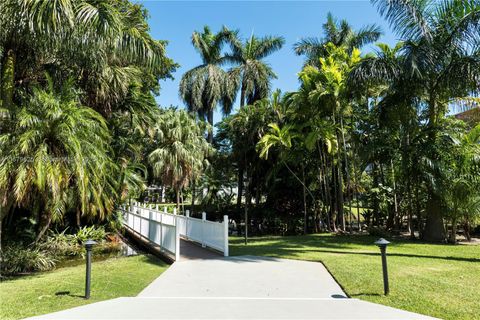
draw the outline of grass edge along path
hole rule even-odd
[[[328,234],[279,237],[261,237],[251,238],[247,247],[243,243],[243,238],[234,237],[230,239],[230,255],[252,255],[322,262],[350,297],[355,298],[444,319],[480,319],[478,296],[480,289],[480,246],[462,245],[448,245],[428,244],[417,241],[398,240],[394,239],[387,250],[390,285],[390,296],[384,296],[381,263],[379,250],[373,243],[377,238],[369,236],[343,236]]]
[[[91,297],[88,301],[83,298],[85,281],[85,264],[70,267],[66,267],[47,272],[24,276],[0,282],[0,319],[19,319],[58,311],[82,305],[124,296],[135,296],[144,288],[168,268],[168,264],[151,255],[139,255],[127,257],[118,257],[96,262],[93,256],[92,271]]]

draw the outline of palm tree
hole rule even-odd
[[[427,124],[430,145],[435,146],[440,126],[448,109],[449,103],[454,99],[478,93],[480,80],[480,2],[476,0],[463,1],[447,0],[440,2],[431,0],[421,1],[399,0],[371,0],[399,35],[404,43],[402,50],[404,56],[401,63],[394,66],[382,64],[380,60],[370,60],[369,67],[363,68],[363,76],[358,77],[356,81],[365,80],[388,84],[399,83],[406,84],[395,91],[396,99],[389,98],[391,105],[414,105],[414,99],[425,111],[425,120]],[[430,183],[424,239],[434,241],[442,241],[446,238],[440,206],[439,196]],[[433,159],[438,158],[438,148],[430,148],[431,153],[427,157]]]
[[[246,103],[251,106],[255,101],[267,98],[271,89],[271,80],[277,77],[269,65],[262,60],[276,51],[280,50],[285,42],[284,37],[278,37],[268,36],[260,38],[253,35],[243,43],[238,37],[232,37],[230,41],[232,52],[226,55],[226,59],[237,66],[231,69],[232,74],[239,78],[241,95],[240,98],[240,107],[243,107]]]
[[[217,34],[213,34],[208,26],[205,26],[203,32],[199,32],[195,31],[192,35],[192,44],[201,56],[202,64],[186,72],[182,77],[179,90],[181,98],[185,103],[189,111],[198,113],[201,118],[205,117],[212,127],[213,125],[213,113],[219,103],[221,104],[223,113],[228,114],[231,112],[237,89],[237,83],[235,78],[229,73],[223,70],[221,66],[226,62],[226,58],[222,54],[222,49],[227,40],[233,36],[233,32],[224,27]],[[210,143],[213,141],[213,135],[209,130],[208,139]]]
[[[240,108],[244,108],[245,104],[252,105],[257,101],[268,97],[271,89],[271,80],[277,77],[271,68],[263,59],[276,51],[280,50],[285,41],[283,37],[278,37],[268,36],[261,38],[256,37],[252,34],[250,38],[243,43],[237,36],[231,38],[230,41],[232,52],[226,55],[226,59],[235,65],[231,70],[232,75],[237,78],[240,84]],[[238,188],[237,207],[240,207],[243,191],[243,181],[244,171],[246,164],[241,160],[238,164]]]
[[[77,210],[87,217],[105,218],[113,208],[115,181],[110,177],[114,175],[117,169],[109,156],[109,147],[110,135],[105,121],[102,116],[90,108],[81,105],[73,92],[67,88],[58,93],[53,90],[53,84],[50,82],[48,91],[34,87],[32,96],[27,104],[15,112],[12,132],[0,134],[0,177],[1,205],[5,208],[36,208],[38,225],[37,241],[42,237],[52,221],[61,221],[67,210]],[[7,212],[2,211],[2,219]]]
[[[244,209],[245,225],[245,243],[247,242],[248,234],[248,211],[251,203],[253,182],[254,178],[265,173],[260,170],[262,162],[258,159],[255,147],[259,140],[266,132],[268,123],[273,122],[273,109],[267,99],[256,101],[255,105],[248,105],[243,107],[236,114],[225,119],[219,127],[219,137],[230,141],[233,152],[232,156],[236,162],[242,164],[241,170],[242,174],[240,177],[242,177],[240,186],[243,186],[243,170],[245,170],[246,181],[245,188],[245,205]],[[242,195],[240,188],[237,197],[237,205],[239,205]]]
[[[180,196],[183,189],[191,182],[197,179],[209,164],[207,157],[213,152],[211,146],[204,138],[203,133],[205,129],[203,125],[199,124],[193,117],[183,110],[168,109],[162,113],[157,122],[157,135],[156,148],[148,155],[148,160],[152,167],[154,175],[158,178],[165,184],[173,188],[176,192],[177,208],[180,209]]]
[[[45,81],[43,75],[46,70],[59,83],[71,78],[77,79],[75,84],[86,92],[81,102],[109,116],[113,107],[126,96],[132,84],[139,83],[149,90],[158,87],[158,78],[167,76],[177,66],[165,56],[165,42],[151,39],[142,6],[124,1],[115,2],[107,1],[66,0],[61,1],[5,0],[0,3],[0,59],[1,73],[0,100],[4,108],[11,108],[14,102],[18,103],[20,98],[15,95],[15,88],[27,88],[33,83]]]
[[[326,43],[333,43],[336,47],[345,46],[350,54],[355,47],[359,49],[366,45],[374,42],[378,40],[382,34],[381,28],[375,24],[367,25],[356,32],[346,20],[337,21],[330,12],[327,16],[327,21],[323,26],[324,38],[304,38],[294,44],[294,50],[297,55],[305,55],[306,59],[305,64],[308,64],[318,66],[318,60],[320,57],[324,57],[328,54],[325,47]]]

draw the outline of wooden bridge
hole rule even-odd
[[[194,218],[189,216],[189,211],[187,210],[185,215],[180,215],[168,213],[166,208],[161,212],[157,206],[138,203],[134,203],[133,205],[121,207],[124,217],[125,225],[128,231],[141,240],[146,245],[157,250],[162,254],[175,261],[182,259],[198,259],[215,258],[221,255],[228,256],[228,216],[225,215],[222,222],[207,221],[205,212],[202,213],[202,219]]]

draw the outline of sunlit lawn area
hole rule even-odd
[[[145,255],[113,258],[92,263],[92,278],[91,297],[88,301],[84,299],[85,268],[84,264],[71,267],[67,267],[48,272],[18,278],[0,283],[0,319],[17,319],[49,313],[85,304],[123,296],[135,296],[146,286],[167,269],[168,265],[153,256]]]
[[[231,255],[258,255],[323,262],[349,296],[444,319],[480,319],[480,246],[462,245],[438,245],[407,241],[393,240],[387,251],[391,293],[388,297],[383,296],[381,262],[378,248],[373,245],[375,238],[368,236],[310,235],[306,236],[252,238],[246,247],[242,238],[231,238]]]

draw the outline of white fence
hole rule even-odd
[[[175,256],[175,260],[179,261],[180,255],[180,237],[199,243],[204,247],[209,247],[221,252],[226,256],[229,256],[228,247],[228,216],[224,215],[224,222],[214,222],[206,220],[206,213],[202,212],[202,219],[193,218],[189,216],[188,209],[185,216],[181,215],[176,215],[176,211],[174,208],[174,214],[167,213],[165,207],[163,212],[158,210],[158,205],[154,208],[150,208],[146,205],[135,203],[134,205],[123,207],[125,224],[131,229],[144,238],[160,246],[161,250],[165,250]]]

